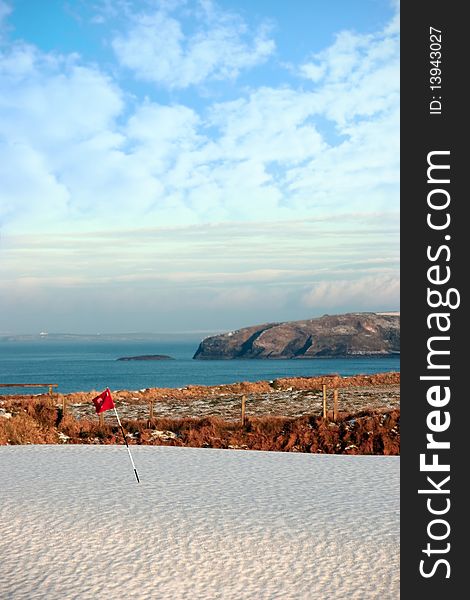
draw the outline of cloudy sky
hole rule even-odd
[[[168,332],[225,330],[262,322],[307,318],[327,313],[363,310],[397,310],[399,298],[399,31],[397,2],[389,0],[299,0],[293,3],[268,0],[51,0],[0,0],[0,332]]]

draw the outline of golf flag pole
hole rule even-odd
[[[137,482],[140,483],[140,480],[137,472],[129,446],[126,437],[125,433],[115,406],[114,405],[114,410],[117,420],[119,426],[121,430],[127,450],[134,472]]]
[[[123,437],[129,456],[134,472],[137,482],[140,483],[140,480],[132,457],[125,433],[118,414],[109,388],[105,388],[107,389],[91,401],[94,403],[96,413],[100,415],[107,410],[114,409],[118,424],[121,430]]]

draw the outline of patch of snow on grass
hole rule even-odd
[[[150,437],[165,440],[177,439],[178,437],[179,436],[175,433],[170,431],[164,430],[153,430]]]

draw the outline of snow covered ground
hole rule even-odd
[[[16,446],[0,448],[0,598],[5,599],[89,600],[114,599],[190,600],[363,599],[399,599],[399,457],[378,456],[339,456],[161,447],[132,447],[133,454],[142,484],[136,484],[124,446]]]

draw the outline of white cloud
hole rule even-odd
[[[96,66],[87,65],[76,55],[65,56],[43,53],[26,43],[17,43],[0,55],[0,131],[3,178],[7,183],[0,194],[0,216],[11,231],[25,231],[40,227],[90,230],[126,226],[139,227],[143,219],[152,226],[233,220],[246,221],[303,218],[353,210],[397,210],[398,200],[398,166],[399,144],[397,36],[386,31],[366,36],[343,31],[332,46],[316,56],[315,63],[324,75],[310,89],[291,86],[255,88],[230,102],[207,103],[207,109],[198,109],[179,103],[165,104],[147,99],[134,98],[131,107],[123,90]],[[234,16],[221,13],[212,3],[201,4],[199,25],[206,19],[203,30],[192,31],[189,42],[200,37],[202,31],[210,35],[235,23],[236,40],[245,45],[244,23]],[[159,18],[174,21],[172,32],[183,31],[181,23],[165,9],[160,7]]]
[[[337,124],[340,129],[346,126],[357,118],[369,118],[374,115],[397,107],[399,87],[399,39],[397,30],[386,30],[376,34],[362,35],[346,31],[338,34],[333,45],[314,56],[311,61],[300,66],[299,74],[313,81],[325,115]]]
[[[3,183],[0,193],[0,223],[14,224],[27,229],[49,226],[54,229],[87,207],[93,208],[101,202],[95,198],[99,190],[100,177],[108,178],[115,148],[121,144],[122,138],[116,135],[116,119],[123,108],[122,92],[112,81],[95,67],[80,65],[76,56],[64,57],[44,54],[28,44],[16,43],[10,49],[0,53],[0,177]],[[83,199],[83,189],[90,188],[90,197]],[[91,166],[88,160],[90,155],[98,161]],[[81,171],[75,182],[71,173]]]
[[[342,310],[349,306],[348,310],[377,310],[388,309],[393,310],[399,308],[400,283],[398,273],[365,277],[354,280],[321,281],[303,296],[302,301],[305,306],[314,309],[326,308]]]
[[[29,145],[21,143],[0,141],[0,179],[1,183],[0,200],[0,225],[4,222],[20,224],[20,228],[26,225],[25,220],[39,225],[46,220],[53,222],[59,221],[63,218],[69,198],[68,191],[49,170],[44,156]]]
[[[397,280],[398,259],[396,244],[398,222],[391,214],[343,214],[336,217],[288,222],[230,223],[156,229],[97,231],[90,233],[71,233],[69,229],[53,234],[47,232],[3,238],[1,243],[0,290],[4,310],[0,316],[0,330],[9,330],[13,314],[25,329],[58,330],[58,315],[62,315],[67,330],[66,316],[74,313],[74,326],[84,331],[112,329],[126,321],[130,329],[150,329],[193,328],[196,321],[207,327],[236,327],[257,322],[314,316],[332,310],[374,310],[395,308],[394,296],[389,294],[390,282]]]
[[[133,16],[131,27],[124,33],[116,35],[112,42],[112,46],[121,64],[134,71],[137,78],[171,88],[182,88],[203,83],[208,80],[235,79],[241,71],[265,62],[274,51],[275,45],[266,26],[262,25],[254,32],[250,32],[247,26],[239,16],[220,10],[211,2],[200,2],[198,8],[193,14],[197,24],[195,31],[185,32],[181,21],[162,8],[152,13],[143,13]]]
[[[49,148],[87,138],[110,127],[123,108],[122,92],[111,80],[96,68],[78,64],[78,57],[56,57],[41,53],[31,46],[22,44],[14,46],[11,52],[0,55],[0,84],[2,89],[8,92],[2,95],[0,102],[1,134],[10,139],[31,141],[38,147]]]
[[[303,64],[299,68],[299,73],[306,78],[312,80],[310,81],[316,82],[320,81],[324,77],[326,70],[325,64],[316,64],[311,62]]]
[[[239,70],[267,57],[272,48],[256,51],[256,37],[268,39],[266,32],[250,32],[239,18],[224,15],[208,2],[200,5],[196,29],[190,30],[178,11],[184,4],[159,9],[162,29],[171,43],[152,80],[173,88],[171,102],[127,94],[122,81],[77,56],[43,52],[27,43],[16,42],[0,50],[0,222],[2,229],[2,274],[4,294],[17,299],[27,288],[32,296],[45,299],[41,307],[47,312],[48,287],[57,291],[74,289],[80,299],[105,282],[116,287],[132,305],[134,286],[139,287],[138,302],[154,304],[153,292],[174,308],[197,302],[201,311],[255,310],[262,321],[267,297],[272,319],[288,305],[305,315],[331,307],[363,309],[395,308],[398,300],[397,258],[398,236],[396,225],[399,175],[398,46],[395,24],[372,36],[343,32],[332,45],[298,68],[305,78],[274,87],[264,86],[238,89],[235,100],[213,102],[209,95],[190,104],[187,90],[179,96],[175,88],[237,75]],[[150,68],[157,57],[150,38],[156,12],[147,17],[137,15],[120,38],[135,43],[135,61],[141,53],[143,68]],[[6,234],[24,234],[32,245],[9,247]],[[141,47],[135,30],[143,24],[148,31],[142,33]],[[217,40],[219,55],[211,54]]]
[[[107,231],[100,230],[90,233],[71,233],[67,230],[56,234],[42,233],[7,237],[2,242],[2,261],[0,265],[0,287],[6,292],[16,279],[33,283],[37,286],[61,285],[66,281],[85,287],[114,282],[157,288],[169,283],[193,289],[200,287],[235,287],[243,284],[274,285],[302,291],[314,282],[336,280],[347,277],[366,277],[380,273],[396,273],[398,258],[393,242],[379,244],[385,235],[389,239],[396,234],[397,224],[386,214],[378,214],[373,218],[358,214],[322,220],[268,223],[232,223],[173,228]]]
[[[241,160],[251,156],[264,163],[279,162],[288,164],[303,161],[309,157],[320,153],[326,149],[326,144],[310,119],[316,112],[316,100],[313,95],[288,88],[260,88],[250,94],[248,98],[216,105],[212,108],[209,118],[209,123],[218,127],[220,134],[218,141],[219,152],[225,157],[235,160]]]

